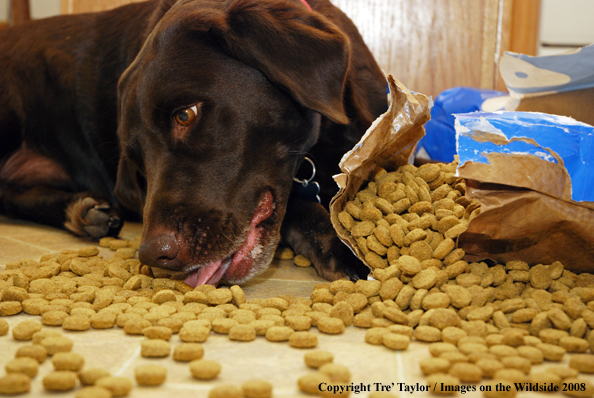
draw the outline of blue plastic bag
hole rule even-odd
[[[488,99],[495,97],[508,95],[507,93],[493,90],[471,88],[465,87],[457,87],[451,89],[445,90],[436,97],[431,113],[431,120],[425,124],[426,135],[420,140],[418,146],[419,150],[423,148],[432,160],[448,163],[452,162],[456,153],[456,135],[454,125],[455,119],[453,113],[467,113],[481,110],[481,105]]]

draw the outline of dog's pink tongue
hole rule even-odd
[[[216,261],[201,267],[186,278],[184,282],[189,285],[195,287],[199,285],[206,284],[216,285],[226,273],[230,266],[239,263],[249,254],[253,251],[257,243],[258,235],[256,230],[256,226],[271,216],[274,210],[274,202],[271,192],[266,192],[263,197],[259,206],[252,218],[250,224],[250,230],[247,238],[244,243],[233,256],[227,259]]]
[[[206,284],[216,285],[220,280],[224,274],[227,268],[223,263],[223,260],[219,260],[207,265],[201,267],[196,271],[192,273],[186,278],[184,282],[189,285],[195,287],[199,285]]]

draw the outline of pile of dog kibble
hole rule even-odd
[[[102,239],[100,245],[116,251],[112,258],[102,259],[96,246],[8,264],[0,274],[0,316],[24,313],[41,316],[41,322],[30,318],[12,327],[13,339],[33,343],[19,348],[14,359],[6,365],[6,376],[0,378],[0,395],[29,392],[31,378],[37,376],[39,364],[51,355],[54,371],[42,377],[46,391],[70,391],[80,385],[76,398],[125,397],[133,386],[132,379],[113,376],[101,368],[84,369],[84,358],[77,353],[72,341],[54,328],[41,328],[45,325],[76,331],[121,327],[124,333],[143,336],[141,356],[155,358],[171,356],[171,336],[177,333],[182,343],[174,346],[172,360],[188,362],[189,371],[197,380],[213,380],[224,365],[204,358],[204,343],[212,333],[227,334],[230,340],[251,341],[261,336],[272,342],[286,342],[293,347],[307,349],[304,360],[314,371],[297,380],[300,391],[325,396],[348,396],[347,387],[340,393],[319,390],[320,384],[348,387],[352,377],[348,367],[333,363],[333,353],[317,350],[317,335],[308,331],[312,326],[326,334],[341,334],[348,327],[366,328],[365,342],[395,350],[406,350],[412,340],[427,343],[431,357],[419,362],[433,393],[453,394],[462,390],[457,388],[491,379],[492,385],[511,385],[510,391],[498,391],[493,387],[486,397],[514,397],[516,393],[513,383],[534,383],[558,386],[567,396],[592,397],[594,385],[578,373],[594,373],[594,275],[586,274],[575,275],[559,263],[531,266],[519,260],[489,267],[486,263],[466,263],[463,250],[455,248],[455,240],[481,208],[464,197],[464,183],[452,176],[456,166],[431,164],[419,167],[404,166],[395,172],[382,171],[348,204],[338,218],[350,232],[373,269],[373,280],[339,281],[317,284],[309,299],[285,295],[272,298],[247,300],[240,286],[216,288],[207,284],[194,288],[171,278],[158,278],[135,258],[138,240]],[[211,389],[210,398],[272,397],[272,384],[262,380],[250,380],[241,386],[223,385]],[[152,364],[134,369],[137,385],[160,385],[166,381],[166,368]],[[0,336],[9,333],[8,323],[0,318]],[[554,363],[534,373],[531,368],[546,361]],[[370,398],[395,396],[382,392],[374,392]],[[569,356],[568,366],[561,364]]]

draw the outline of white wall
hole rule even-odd
[[[34,19],[38,19],[58,15],[60,14],[60,0],[30,0],[30,5],[31,17]],[[0,21],[7,21],[9,18],[9,6],[10,0],[0,0]]]
[[[572,45],[581,46],[594,43],[594,25],[592,18],[594,15],[594,0],[542,0],[542,4],[540,26],[540,40],[539,55],[548,55],[567,51],[572,49],[567,47]]]

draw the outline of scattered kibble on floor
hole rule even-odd
[[[488,381],[506,384],[530,382],[556,385],[571,383],[579,390],[563,392],[571,396],[593,396],[594,387],[585,375],[594,374],[594,275],[574,274],[558,262],[531,267],[523,261],[510,261],[504,264],[465,261],[465,251],[456,248],[455,241],[469,220],[480,213],[480,207],[465,198],[465,183],[453,176],[453,165],[428,165],[417,168],[407,165],[394,172],[380,171],[346,206],[338,219],[349,232],[372,269],[371,280],[322,282],[316,285],[308,298],[285,295],[247,300],[241,287],[188,286],[181,281],[153,275],[152,269],[135,259],[140,240],[104,238],[98,244],[115,252],[112,258],[103,258],[96,246],[45,255],[38,260],[25,259],[7,264],[0,274],[0,315],[6,317],[25,312],[32,317],[11,326],[0,317],[0,334],[20,345],[0,382],[0,395],[29,392],[31,380],[39,376],[48,391],[77,391],[77,396],[126,396],[135,385],[131,379],[113,375],[101,368],[85,368],[85,358],[79,354],[73,340],[59,331],[59,327],[71,333],[118,328],[139,341],[144,362],[171,360],[186,364],[188,374],[201,381],[217,380],[226,364],[209,358],[208,338],[217,333],[240,345],[261,339],[303,351],[303,373],[293,376],[296,389],[318,395],[320,383],[348,386],[357,370],[348,368],[335,358],[336,354],[319,345],[321,336],[339,340],[348,328],[365,329],[364,342],[386,350],[404,351],[415,341],[426,345],[430,353],[420,360],[419,372],[427,377],[427,383],[448,386],[452,391],[435,391],[442,393],[458,392],[465,384],[477,385]],[[272,397],[273,386],[265,380],[253,380],[242,384],[213,386],[209,396],[235,395],[249,397]],[[166,382],[167,372],[158,362],[137,366],[134,375],[137,385],[156,387]],[[286,247],[277,251],[277,258],[291,260],[301,267],[308,263]],[[39,364],[51,356],[52,370],[39,375]],[[499,396],[486,390],[484,396]]]

